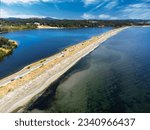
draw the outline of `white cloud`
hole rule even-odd
[[[32,4],[38,2],[53,2],[51,3],[57,2],[61,2],[70,1],[68,0],[1,0],[2,3],[9,4]],[[72,2],[72,1],[71,0],[71,2]]]
[[[72,2],[74,0],[40,0],[38,1],[47,2],[64,2],[68,1]]]
[[[150,19],[150,14],[149,16],[150,12],[150,5],[143,3],[139,3],[141,4],[132,4],[128,6],[123,10],[122,9],[123,17],[125,17],[129,19]]]
[[[56,9],[56,10],[60,11],[59,6],[58,8],[57,4],[54,4],[54,6]]]
[[[85,5],[85,6],[99,2],[99,0],[82,0]]]
[[[94,9],[99,9],[97,8],[103,7],[101,6],[105,3],[101,3],[97,5]]]
[[[82,0],[82,2],[86,5],[95,4],[99,4],[109,2],[113,1],[111,0]],[[115,1],[119,1],[117,0],[112,0]]]
[[[110,9],[111,9],[117,6],[118,4],[118,0],[114,0],[116,1],[108,2],[108,3],[105,7],[105,8]]]
[[[95,15],[93,15],[89,13],[84,13],[81,17],[84,19],[98,19],[107,20],[117,19],[119,18],[115,17],[105,14]]]
[[[101,2],[98,2],[95,7],[90,10],[89,12],[91,12],[99,9],[106,4],[109,0],[101,0]]]
[[[14,15],[10,17],[21,18],[45,18],[46,16],[33,15],[23,15],[19,14],[21,15]]]
[[[34,17],[43,18],[48,16],[46,16],[32,15],[28,14],[14,14],[16,13],[12,14],[12,11],[10,12],[3,9],[0,9],[0,18],[7,18],[11,17],[20,18],[34,18],[32,17],[36,18]]]
[[[115,17],[105,14],[101,14],[97,17],[100,19],[106,20],[107,19],[108,20],[117,19],[119,18]]]
[[[109,19],[110,17],[111,16],[104,14],[99,15],[99,18],[102,19]]]
[[[0,18],[6,18],[4,17],[8,16],[8,12],[6,10],[2,9],[0,9]]]
[[[9,4],[22,3],[29,3],[38,2],[40,0],[1,0],[2,3]]]
[[[84,13],[81,17],[84,19],[95,19],[96,17],[94,15],[86,13]]]
[[[132,8],[150,8],[150,5],[144,3],[140,3],[138,4],[130,4],[129,7]]]

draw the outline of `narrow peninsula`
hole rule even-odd
[[[95,49],[102,43],[105,41],[128,27],[123,27],[119,28],[113,29],[109,31],[98,36],[95,36],[90,39],[77,44],[69,47],[54,55],[27,66],[18,72],[1,80],[0,81],[0,112],[22,112],[27,106],[31,101],[35,101],[45,90],[51,84],[59,78],[81,59],[87,55]]]

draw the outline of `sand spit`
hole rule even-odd
[[[82,58],[91,52],[101,44],[109,38],[115,35],[128,27],[124,27],[120,28],[117,28],[102,34],[99,36],[92,37],[92,38],[86,41],[81,42],[81,43],[71,46],[65,49],[59,53],[48,58],[44,59],[32,64],[25,67],[23,69],[16,73],[12,75],[1,80],[0,81],[0,112],[12,112],[17,111],[21,112],[27,105],[31,100],[33,100],[39,95],[52,83],[56,80],[75,64]]]

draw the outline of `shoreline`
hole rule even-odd
[[[64,29],[66,27],[58,27],[46,26],[39,25],[38,27],[37,25],[37,29]]]
[[[72,29],[85,28],[92,28],[90,27],[58,27],[48,26],[44,26],[40,25],[39,27],[38,25],[36,29]],[[96,27],[99,28],[104,28],[102,27]],[[108,27],[109,27],[109,26],[108,25]]]
[[[39,27],[32,29],[28,29],[14,30],[8,31],[0,32],[0,34],[5,34],[6,33],[20,31],[29,30],[33,30],[36,29],[34,30],[39,29],[69,29],[82,28],[92,28],[90,27],[59,27],[45,26],[39,26]],[[132,26],[128,26],[131,27],[150,27],[150,25],[134,25]],[[99,28],[103,28],[103,26],[101,26],[96,27]],[[113,27],[111,26],[104,26],[105,27]]]
[[[87,55],[95,49],[102,43],[111,37],[117,34],[128,27],[123,27],[121,28],[113,29],[109,31],[98,36],[93,37],[90,39],[69,47],[58,53],[48,58],[39,61],[25,67],[23,69],[16,73],[1,80],[0,81],[0,91],[1,95],[0,102],[0,112],[13,112],[17,110],[17,111],[22,112],[26,107],[31,100],[35,100],[35,97],[37,97],[42,94],[43,91],[59,78],[73,66],[81,59]]]
[[[142,25],[140,26],[131,26],[134,27],[150,27],[150,25]]]
[[[0,60],[4,59],[6,57],[12,53],[13,53],[13,52],[18,46],[18,45],[17,41],[8,39],[9,45],[10,43],[9,48],[7,48],[2,46],[1,48],[0,46],[1,57],[0,55]],[[4,38],[4,37],[3,36],[3,38]],[[6,45],[5,44],[5,46],[6,46]]]

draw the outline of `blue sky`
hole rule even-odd
[[[0,11],[0,17],[17,17],[21,18],[38,17],[49,17],[63,19],[115,19],[150,19],[150,0],[1,0]]]

